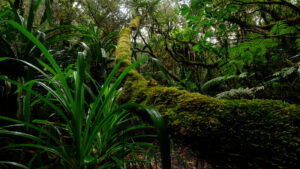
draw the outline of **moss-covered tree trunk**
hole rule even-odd
[[[123,90],[118,99],[118,103],[133,102],[155,107],[159,110],[165,119],[170,133],[174,138],[184,143],[189,145],[198,153],[200,157],[225,165],[230,168],[296,168],[300,166],[300,107],[296,105],[290,104],[280,101],[255,99],[256,100],[222,100],[197,93],[192,93],[172,87],[166,87],[158,85],[154,80],[147,80],[134,69],[129,74],[123,86]],[[125,55],[131,55],[131,30],[139,26],[140,17],[135,17],[129,25],[121,31],[116,52],[116,61],[118,61]],[[121,71],[131,64],[131,60],[129,56],[121,66]]]

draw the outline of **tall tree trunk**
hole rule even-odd
[[[280,101],[256,99],[252,100],[224,100],[218,99],[197,93],[193,93],[173,87],[166,87],[158,85],[155,80],[147,80],[140,74],[136,70],[132,70],[128,75],[118,99],[118,103],[133,102],[155,107],[160,111],[167,123],[167,126],[171,135],[178,140],[191,146],[203,158],[226,165],[230,168],[279,168],[283,166],[285,168],[294,168],[300,165],[299,159],[300,155],[300,107],[296,105],[290,104]],[[119,61],[123,56],[127,55],[131,56],[131,30],[137,28],[140,21],[140,17],[136,17],[131,22],[128,27],[123,29],[120,34],[116,52],[116,61]],[[120,71],[131,65],[131,58],[128,56],[121,66]]]

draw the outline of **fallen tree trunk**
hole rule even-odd
[[[300,107],[296,105],[290,104],[280,101],[256,99],[254,100],[222,100],[197,93],[192,93],[172,87],[166,87],[158,85],[155,80],[147,80],[134,69],[129,74],[123,86],[123,90],[118,99],[118,103],[133,102],[155,107],[160,111],[166,121],[170,134],[176,139],[191,146],[202,158],[225,165],[229,168],[298,168],[300,165]],[[130,38],[131,30],[137,27],[141,18],[139,16],[132,20],[129,26],[121,31],[116,52],[116,61],[118,61],[125,55],[131,55],[131,45]],[[131,60],[128,56],[121,67],[121,71],[131,64]]]

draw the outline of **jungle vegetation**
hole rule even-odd
[[[198,158],[206,161],[216,168],[243,169],[268,169],[272,168],[291,169],[300,168],[300,2],[296,0],[0,0],[0,168],[124,168],[171,168],[171,156],[174,142],[191,148]]]

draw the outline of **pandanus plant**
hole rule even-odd
[[[76,67],[73,71],[70,66],[66,70],[62,70],[45,46],[31,33],[18,23],[12,20],[4,21],[20,32],[34,44],[42,52],[42,57],[46,58],[47,63],[41,59],[35,58],[42,68],[20,59],[13,59],[21,62],[42,75],[40,79],[33,79],[24,83],[20,83],[4,76],[0,76],[0,79],[11,83],[17,86],[26,92],[27,99],[25,101],[24,108],[28,116],[25,121],[15,119],[3,116],[0,116],[0,120],[9,122],[11,124],[0,127],[0,131],[1,137],[8,136],[21,137],[31,141],[1,146],[0,151],[8,150],[17,150],[25,147],[30,148],[39,153],[31,159],[27,166],[11,161],[4,161],[0,160],[0,166],[13,165],[24,168],[28,168],[33,166],[32,161],[40,155],[44,153],[59,160],[51,164],[42,164],[50,167],[77,168],[125,168],[129,165],[124,158],[130,154],[135,154],[146,147],[153,147],[153,145],[146,142],[142,142],[136,141],[136,138],[145,137],[155,137],[159,139],[163,168],[170,168],[169,143],[164,121],[159,112],[154,109],[133,103],[129,103],[121,105],[115,104],[119,86],[126,74],[138,64],[147,59],[145,58],[137,61],[123,71],[112,84],[112,80],[125,56],[118,62],[102,86],[98,87],[98,91],[94,94],[84,82],[86,78],[93,80],[88,74],[86,70],[86,52],[81,52],[78,54]],[[127,123],[134,119],[128,110],[137,107],[144,109],[149,115],[154,123],[154,127],[157,132],[157,134],[141,134],[133,135],[129,133],[134,131],[152,127],[148,125],[144,124],[128,126]],[[58,119],[54,121],[42,119],[31,119],[31,106],[38,102],[44,102],[51,110]],[[44,92],[38,92],[32,89],[35,86],[45,88]],[[86,90],[91,95],[92,101],[88,102],[86,98]],[[8,57],[1,57],[0,61],[4,62],[13,58]],[[35,100],[31,99],[31,96],[35,96]]]
[[[16,2],[24,2],[20,1],[5,0],[7,4],[0,13],[0,57],[8,57],[16,59],[21,59],[28,62],[35,64],[36,62],[35,57],[39,57],[41,54],[41,52],[36,45],[22,34],[14,29],[13,25],[7,24],[7,20],[12,20],[19,24],[22,28],[33,34],[38,40],[43,41],[46,35],[43,31],[47,25],[51,25],[52,21],[51,10],[51,0],[35,0],[30,0],[30,6],[28,12],[28,16],[25,18],[18,13]],[[18,63],[13,60],[9,60],[4,63],[0,63],[0,73],[7,76],[12,79],[16,80],[20,83],[24,83],[24,81],[30,80],[36,75],[33,69],[28,69],[27,70],[28,66]],[[8,97],[14,98],[14,100],[18,99],[18,104],[12,107],[18,107],[16,113],[13,108],[8,109],[13,110],[16,115],[10,115],[15,116],[20,120],[26,120],[26,112],[24,104],[26,101],[25,92],[22,90],[18,90],[17,97],[10,91],[5,91],[6,93],[10,93]],[[41,5],[43,1],[44,1],[45,13],[44,19],[41,19],[41,24],[33,24],[36,23],[36,13]],[[0,97],[1,101],[7,99]]]
[[[33,35],[48,49],[50,48],[54,50],[48,50],[59,64],[60,66],[63,64],[68,66],[75,62],[78,48],[87,50],[85,62],[86,65],[85,70],[93,75],[95,75],[90,70],[90,64],[99,67],[97,70],[97,77],[101,77],[101,80],[105,79],[107,75],[105,71],[106,66],[109,62],[109,58],[107,57],[105,52],[113,49],[110,41],[106,39],[100,40],[99,37],[99,30],[91,22],[88,26],[82,25],[81,26],[65,25],[51,27],[52,23],[51,8],[51,0],[30,0],[30,6],[27,19],[24,19],[19,13],[12,0],[6,0],[8,5],[3,11],[0,11],[0,57],[9,57],[13,59],[0,63],[0,74],[4,75],[21,83],[31,80],[38,75],[34,69],[28,69],[28,65],[19,63],[14,60],[20,59],[35,65],[38,64],[37,57],[42,61],[46,60],[40,55],[44,55],[35,44],[18,31],[10,24],[8,24],[7,20],[12,20],[19,24],[24,29]],[[31,92],[24,92],[24,90],[18,90],[17,94],[12,94],[12,91],[8,91],[8,87],[0,86],[0,101],[6,101],[8,97],[12,97],[14,100],[18,100],[18,104],[12,107],[18,107],[17,111],[13,108],[7,108],[17,115],[11,115],[12,117],[16,116],[20,120],[26,121],[28,122],[30,115],[28,110],[24,109],[26,103],[30,98],[30,96],[26,96]],[[80,44],[81,47],[74,48],[70,47],[68,49],[69,52],[62,52],[61,42],[70,41],[75,39],[81,39],[82,41],[77,40],[76,44]],[[42,18],[41,24],[36,24],[36,11],[40,8],[43,1],[45,5],[45,17]],[[5,94],[9,93],[9,96],[1,97]],[[4,110],[0,110],[3,115]],[[99,78],[95,78],[99,81]],[[33,26],[35,22],[35,27]]]

